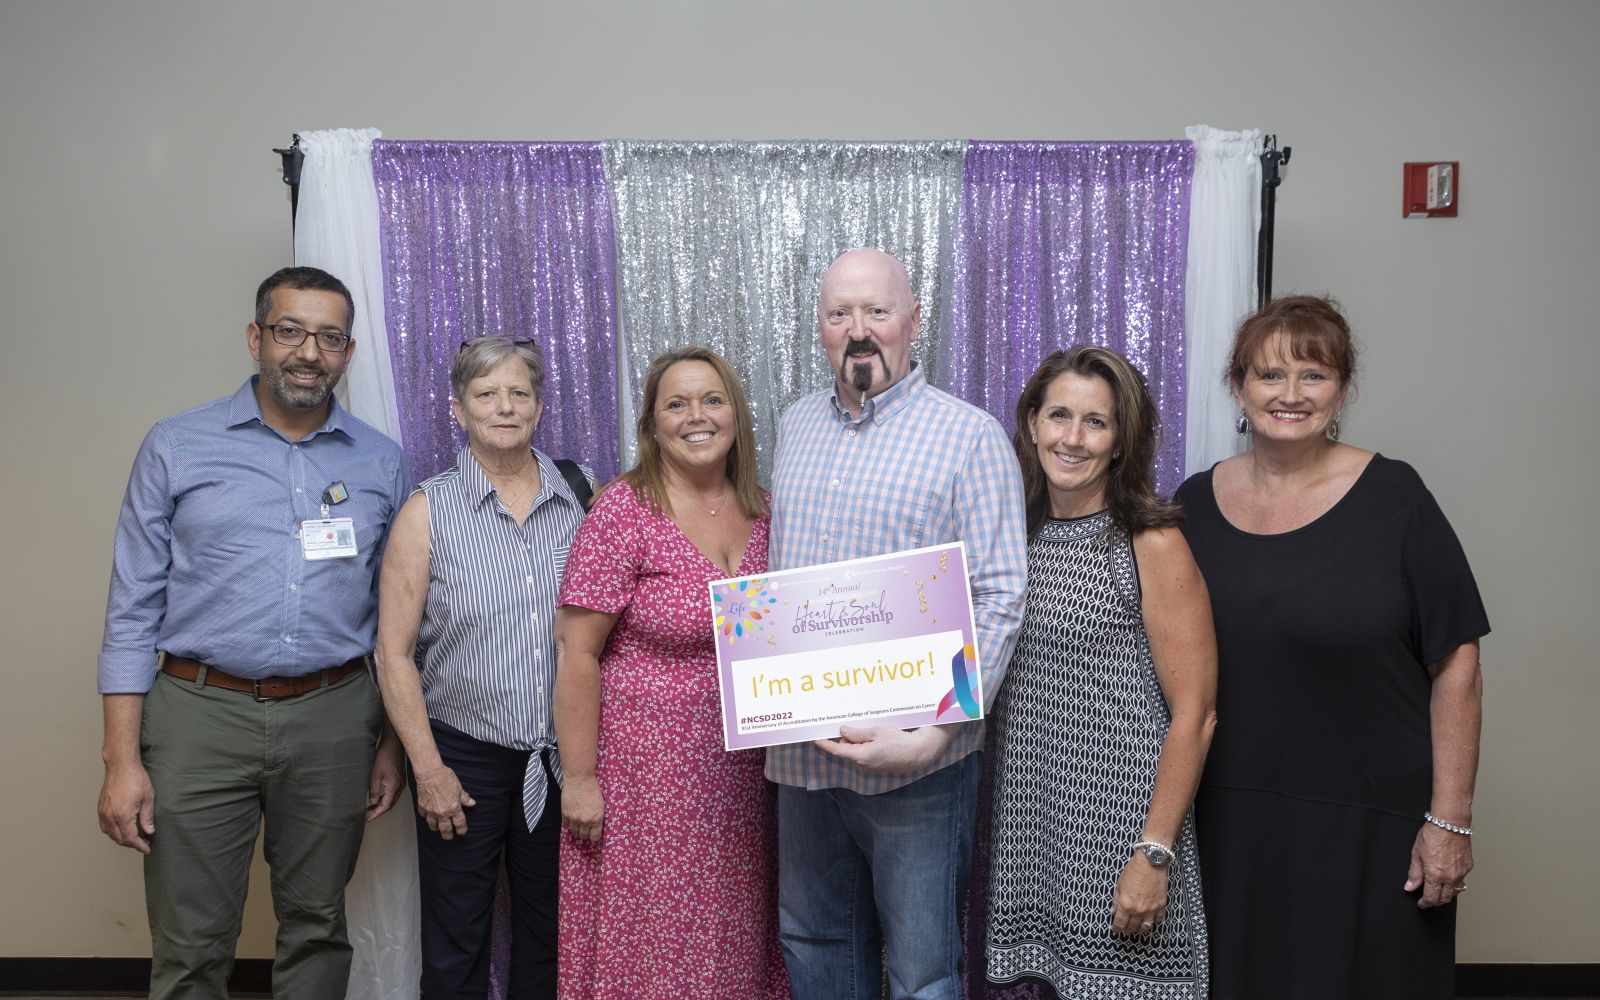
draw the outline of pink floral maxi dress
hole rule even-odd
[[[652,512],[628,485],[619,482],[600,497],[574,539],[558,603],[619,615],[602,655],[597,775],[606,808],[601,843],[582,843],[563,832],[560,874],[559,996],[565,1000],[611,1000],[615,998],[714,998],[776,1000],[790,996],[777,938],[775,799],[763,776],[762,751],[725,752],[707,583],[726,575],[664,515]],[[761,574],[767,567],[769,521],[756,521],[737,575]]]

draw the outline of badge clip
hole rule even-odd
[[[325,519],[329,518],[329,507],[346,501],[349,496],[347,488],[342,481],[335,481],[325,488],[321,496],[321,517]]]

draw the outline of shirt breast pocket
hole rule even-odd
[[[892,551],[926,546],[941,540],[931,538],[936,495],[931,489],[913,482],[882,480],[868,480],[863,483],[851,512],[851,527],[860,539],[882,539],[882,545],[871,545],[883,551]]]
[[[562,584],[570,550],[570,543],[566,545],[557,545],[552,551],[552,563],[554,574],[554,581],[558,590]]]
[[[393,500],[387,490],[374,483],[359,483],[346,486],[350,494],[346,501],[329,507],[329,517],[351,517],[355,528],[358,553],[363,559],[376,550],[385,539],[394,515]]]

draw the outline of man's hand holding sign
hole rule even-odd
[[[729,750],[813,740],[817,746],[868,771],[909,772],[927,765],[945,749],[951,736],[945,724],[980,719],[983,702],[963,547],[951,544],[710,584],[724,714],[725,744]]]

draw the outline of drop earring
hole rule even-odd
[[[1251,429],[1250,423],[1242,410],[1241,410],[1234,424],[1237,433],[1241,435],[1248,433]]]

